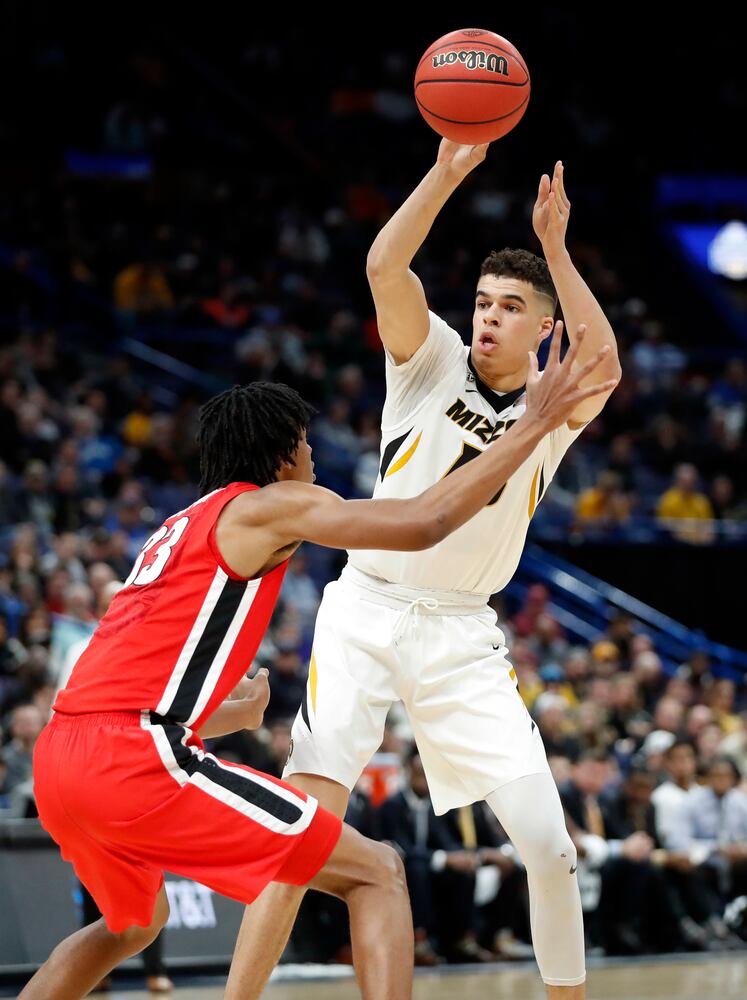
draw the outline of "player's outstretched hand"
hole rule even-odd
[[[461,145],[445,138],[441,141],[438,152],[437,162],[448,166],[462,178],[482,162],[485,158],[489,144],[473,145]]]
[[[550,432],[569,420],[578,404],[592,396],[610,392],[619,380],[613,379],[582,387],[581,383],[593,372],[609,353],[609,346],[603,347],[596,356],[582,366],[576,366],[575,362],[586,332],[586,326],[581,324],[562,361],[559,357],[563,332],[563,321],[557,321],[554,328],[547,364],[543,372],[539,372],[536,352],[529,352],[529,370],[526,387],[527,405],[527,415],[541,421],[545,426],[545,433]]]
[[[564,168],[561,160],[556,162],[552,179],[547,174],[543,174],[539,183],[538,194],[533,210],[532,220],[535,233],[541,242],[546,258],[550,259],[565,250],[565,239],[570,213],[571,204],[566,194],[564,186]]]

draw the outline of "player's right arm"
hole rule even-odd
[[[561,323],[557,323],[547,366],[540,378],[535,354],[530,353],[526,412],[514,426],[476,458],[412,499],[345,500],[329,490],[299,481],[281,481],[235,498],[226,508],[226,516],[219,524],[217,544],[232,570],[243,576],[252,576],[287,547],[302,540],[343,549],[367,548],[402,551],[422,550],[436,544],[480,511],[515,471],[529,457],[543,437],[567,421],[569,413],[580,400],[612,388],[608,382],[582,389],[579,384],[605,359],[607,347],[585,365],[571,370],[585,331],[582,327],[562,362],[560,358]]]
[[[446,201],[470,171],[485,158],[488,145],[465,146],[443,139],[440,145],[437,161],[418,186],[378,234],[368,254],[366,270],[376,309],[378,329],[383,343],[397,365],[409,360],[425,340],[429,329],[428,309],[422,284],[410,267],[410,263],[427,236],[436,217]]]

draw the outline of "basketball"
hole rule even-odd
[[[519,122],[526,110],[530,94],[530,77],[525,62],[515,47],[506,39],[492,32],[479,29],[461,29],[442,36],[427,49],[417,66],[414,89],[417,105],[426,122],[440,135],[461,144],[473,145],[489,142],[504,136]]]

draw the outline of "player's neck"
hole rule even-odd
[[[496,392],[505,393],[515,390],[524,386],[526,381],[526,370],[516,372],[504,373],[488,373],[475,357],[473,352],[470,352],[470,366],[473,371],[488,388]]]

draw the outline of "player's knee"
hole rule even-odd
[[[577,861],[576,849],[570,837],[565,829],[559,830],[550,829],[538,831],[532,839],[531,848],[524,851],[518,848],[531,880],[568,877],[575,874]]]
[[[407,896],[408,892],[404,864],[396,850],[388,845],[380,843],[376,845],[377,851],[377,882],[381,886],[394,894]]]
[[[132,925],[117,935],[125,947],[135,953],[143,949],[153,942],[165,925],[169,916],[169,905],[165,893],[159,893],[156,902],[151,922],[146,926]]]
[[[170,909],[168,899],[166,892],[162,889],[157,896],[152,919],[150,926],[155,932],[153,936],[157,936],[166,924],[170,914]]]

